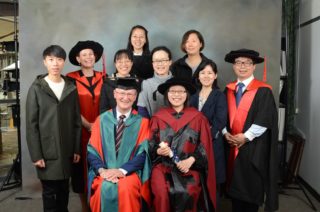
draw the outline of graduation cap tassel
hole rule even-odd
[[[264,57],[264,63],[263,78],[263,82],[266,82],[267,80],[267,60],[265,55]]]
[[[107,76],[106,71],[106,64],[105,59],[105,55],[103,52],[102,57],[102,61],[103,71],[102,69],[103,74],[103,78],[105,78]]]

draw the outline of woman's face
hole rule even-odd
[[[184,104],[187,98],[187,92],[185,88],[185,87],[178,85],[173,85],[175,86],[171,86],[168,91],[168,99],[172,107],[178,111],[182,110],[184,106]]]
[[[185,51],[186,51],[188,55],[193,55],[198,54],[200,53],[200,49],[202,46],[202,44],[199,39],[197,35],[198,34],[192,33],[191,33],[186,41],[185,46]]]
[[[95,63],[95,58],[94,51],[91,49],[84,49],[80,51],[78,56],[76,58],[78,62],[81,66],[81,67],[88,68],[93,68],[93,67]]]
[[[134,51],[139,51],[143,50],[143,46],[144,46],[146,42],[146,38],[145,31],[143,29],[137,28],[133,30],[131,37],[131,43],[134,49]]]
[[[129,75],[130,72],[132,67],[133,63],[128,57],[127,55],[121,55],[117,60],[116,58],[115,66],[117,71],[120,75],[124,77]]]
[[[153,68],[156,74],[160,76],[164,76],[168,75],[170,66],[172,64],[172,60],[169,59],[169,57],[168,53],[162,50],[161,50],[154,52],[152,56],[152,62]]]
[[[202,86],[207,87],[212,87],[212,86],[214,82],[217,77],[217,74],[215,73],[210,65],[207,65],[206,67],[199,72],[199,80]]]

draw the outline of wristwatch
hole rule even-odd
[[[246,137],[245,136],[245,141],[246,143],[251,141]]]

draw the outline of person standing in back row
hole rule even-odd
[[[265,211],[274,211],[278,209],[278,191],[277,187],[278,171],[278,164],[277,155],[278,151],[277,144],[278,135],[277,122],[277,110],[273,95],[271,90],[271,86],[254,78],[254,72],[257,64],[261,63],[265,60],[256,51],[247,49],[239,49],[228,53],[225,57],[225,61],[233,64],[233,70],[237,78],[237,80],[228,84],[225,91],[226,92],[228,108],[228,122],[227,127],[223,131],[224,136],[228,143],[227,188],[227,192],[232,200],[232,212],[257,212],[260,206],[265,203]]]
[[[181,44],[180,48],[186,55],[173,63],[171,69],[173,76],[176,77],[192,82],[194,84],[195,80],[194,75],[195,72],[199,71],[199,68],[204,61],[208,60],[208,58],[203,54],[200,52],[204,49],[205,45],[204,39],[202,35],[199,31],[195,30],[189,30],[183,35]]]
[[[148,32],[146,28],[140,25],[135,25],[130,31],[130,33],[128,39],[127,49],[133,56],[133,60],[132,75],[136,75],[139,79],[139,81],[147,79],[152,77],[153,75],[153,71],[149,46]]]

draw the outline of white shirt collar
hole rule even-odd
[[[132,111],[132,109],[128,112],[125,114],[120,113],[116,107],[116,115],[118,122],[120,118],[118,118],[122,115],[125,115],[126,117],[125,116],[124,121],[126,121],[126,120],[130,115]]]
[[[237,80],[237,84],[240,82],[242,82],[245,86],[242,88],[244,89],[249,85],[254,78],[254,75],[251,75],[250,77],[242,81],[238,80],[240,79]]]

